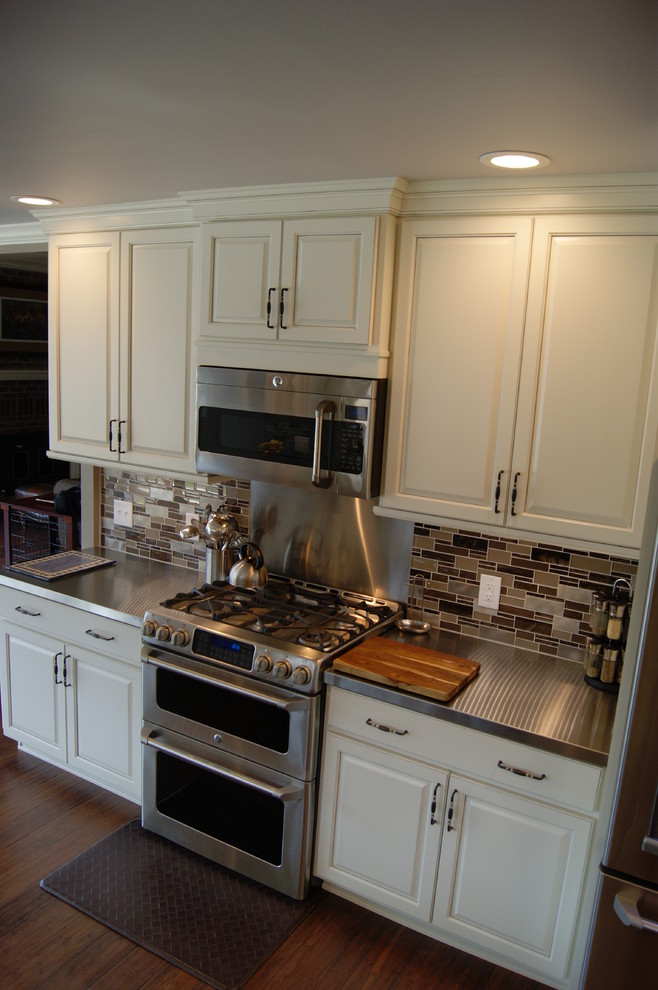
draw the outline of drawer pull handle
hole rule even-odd
[[[621,921],[626,925],[638,929],[658,933],[658,923],[643,917],[640,911],[640,894],[629,888],[621,888],[615,896],[613,905],[615,912]]]
[[[116,638],[110,634],[110,636],[102,634],[91,629],[89,629],[84,632],[93,638],[108,642],[112,641]]]
[[[41,615],[41,612],[31,611],[19,605],[15,607],[15,611],[19,612],[21,614],[31,617],[37,617]]]
[[[515,767],[505,763],[500,759],[497,764],[499,768],[527,778],[540,781],[546,778],[546,774],[544,773],[538,774],[531,771]]]
[[[404,729],[404,730],[399,729],[382,724],[375,721],[370,718],[365,721],[367,725],[385,732],[392,733],[401,736],[408,734],[408,730]]]

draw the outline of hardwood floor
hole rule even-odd
[[[16,744],[0,734],[0,985],[15,990],[157,990],[201,990],[208,985],[127,940],[38,888],[40,879],[140,813],[137,806],[16,750]],[[319,905],[245,985],[244,990],[427,990],[539,990],[543,986],[407,929],[328,893]]]

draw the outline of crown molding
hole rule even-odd
[[[242,217],[279,217],[289,215],[314,215],[328,213],[369,214],[383,212],[399,215],[407,184],[407,180],[397,177],[369,179],[237,187],[181,192],[181,196],[191,205],[195,218],[200,220]]]
[[[47,234],[116,230],[151,227],[174,226],[190,223],[194,220],[190,207],[180,199],[167,199],[130,203],[101,205],[92,207],[43,209],[31,211]]]
[[[658,172],[646,173],[617,173],[567,176],[499,177],[481,180],[429,180],[408,182],[400,216],[404,217],[433,214],[491,213],[495,214],[569,212],[633,211],[644,212],[658,210]]]
[[[33,247],[37,247],[43,250],[47,249],[47,238],[40,223],[36,222],[28,222],[0,226],[0,247],[5,246],[9,247],[13,250],[22,246]]]

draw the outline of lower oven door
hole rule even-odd
[[[215,750],[188,738],[145,723],[142,730],[142,823],[143,827],[248,877],[298,899],[305,897],[309,888],[315,792],[315,782],[303,782]]]
[[[306,780],[315,779],[316,772],[321,706],[320,695],[305,696],[276,685],[263,682],[187,657],[175,656],[164,651],[145,647],[142,652],[143,720],[202,741],[212,747],[269,767],[296,778]]]

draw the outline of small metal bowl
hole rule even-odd
[[[431,628],[430,624],[424,621],[405,618],[397,620],[395,624],[400,631],[413,634],[425,634],[429,632]]]

